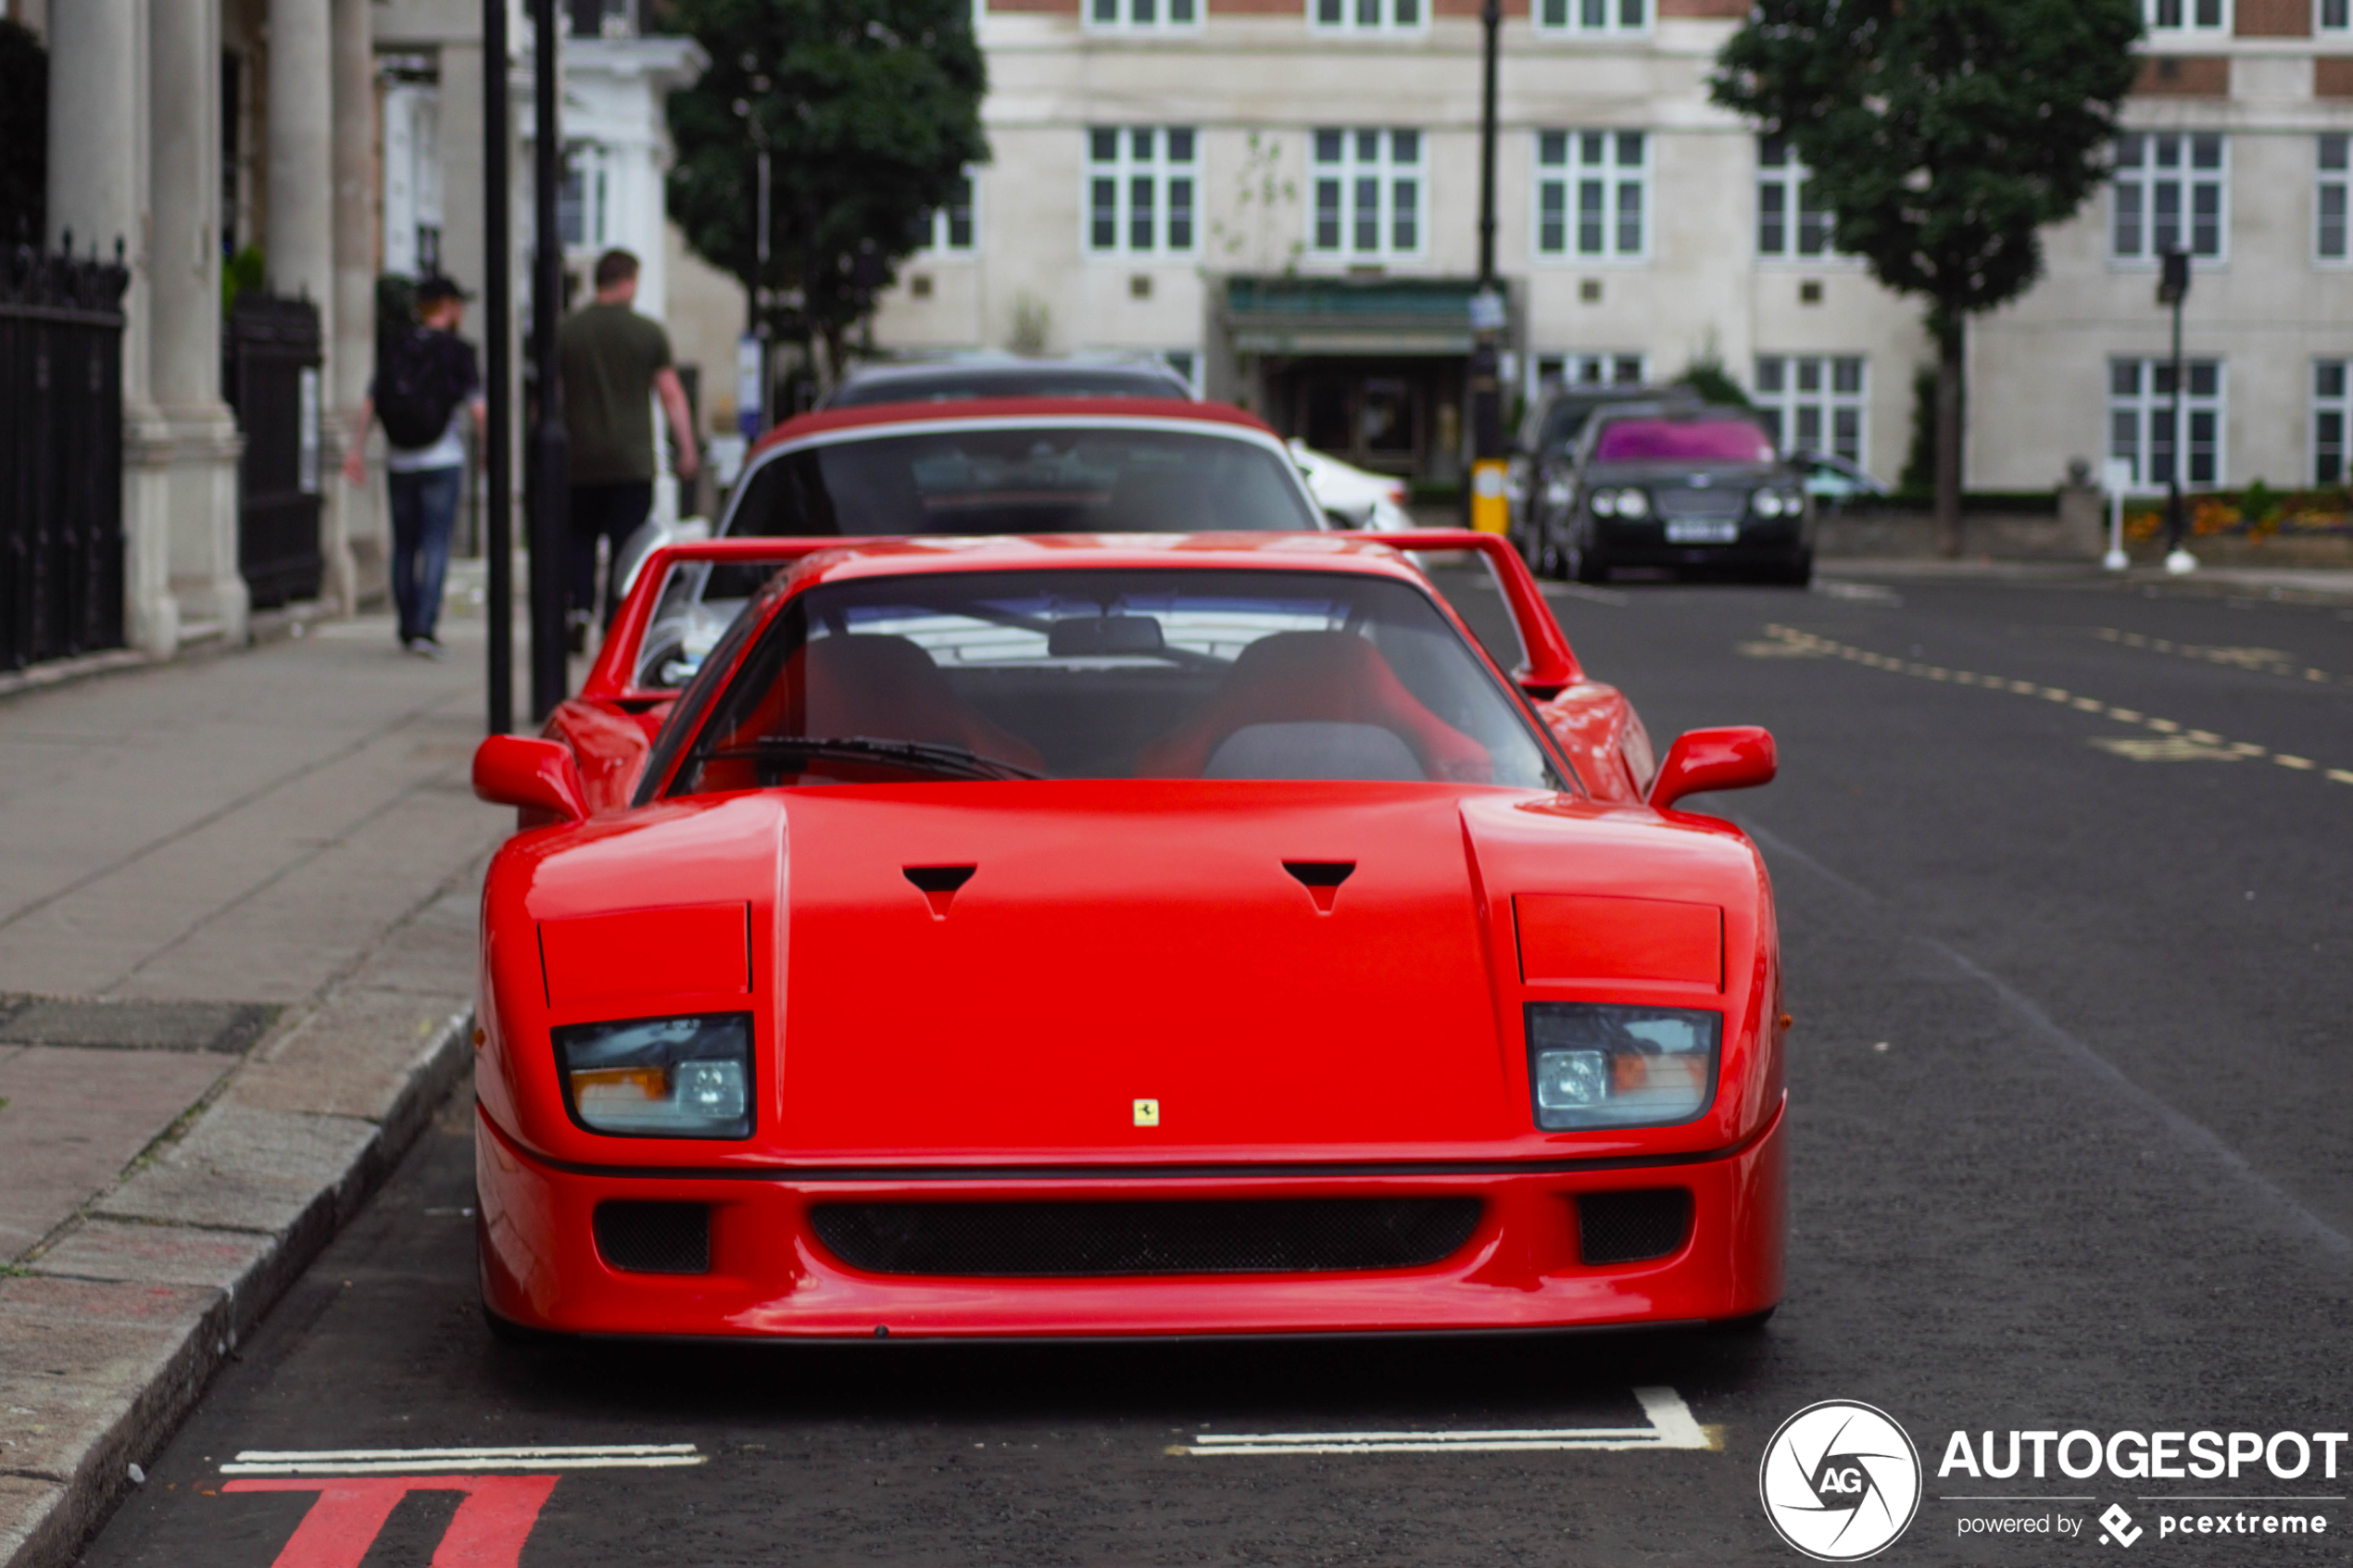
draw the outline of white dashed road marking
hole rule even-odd
[[[1791,657],[1833,657],[1892,672],[2032,696],[2146,729],[2166,739],[2093,737],[2088,744],[2135,761],[2230,761],[2266,758],[2291,771],[2321,773],[2331,782],[2353,785],[2353,770],[2326,768],[2305,757],[2278,753],[2250,742],[2233,742],[2220,735],[2057,688],[1895,658],[1779,624],[1766,626],[1767,637],[1790,650]],[[2117,632],[2112,639],[2171,652],[2176,645]],[[2272,654],[2276,649],[2182,649],[2200,656]],[[1739,652],[1761,658],[1763,644],[1740,644]],[[2258,668],[2236,657],[2219,661]]]
[[[708,1460],[691,1444],[500,1447],[318,1450],[244,1450],[220,1468],[221,1474],[234,1475],[417,1474],[473,1470],[530,1471],[700,1466]]]
[[[1715,1446],[1672,1387],[1648,1386],[1633,1389],[1649,1421],[1642,1427],[1431,1431],[1390,1431],[1250,1434],[1199,1434],[1191,1444],[1171,1446],[1169,1453],[1192,1457],[1534,1451],[1700,1450]]]

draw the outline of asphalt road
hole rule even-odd
[[[1886,1562],[2031,1562],[2106,1550],[2096,1515],[2115,1502],[2134,1515],[2132,1556],[2194,1563],[2340,1562],[2353,1556],[2353,1479],[2243,1474],[2235,1484],[1937,1478],[1953,1430],[2344,1432],[2353,1415],[2353,609],[2072,584],[1905,582],[1822,592],[1659,585],[1555,599],[1588,668],[1630,691],[1660,744],[1691,725],[1762,721],[1780,738],[1783,773],[1771,789],[1715,801],[1757,834],[1776,875],[1793,1010],[1792,1245],[1787,1304],[1760,1335],[1153,1347],[505,1349],[474,1316],[469,1106],[453,1100],[390,1185],[272,1314],[84,1559],[106,1568],[515,1563],[540,1564],[1254,1564],[1793,1563],[1757,1502],[1758,1457],[1783,1419],[1821,1399],[1867,1399],[1905,1424],[1930,1470],[1925,1501]],[[446,1490],[229,1491],[237,1453],[484,1446],[692,1445],[668,1467],[567,1468],[476,1495]],[[1642,1427],[1635,1388],[1671,1388],[1710,1446],[1572,1451],[1192,1454],[1205,1435]],[[2322,1515],[2323,1536],[2160,1536],[2161,1513]],[[1964,1520],[2044,1520],[2053,1534],[1962,1535]],[[1492,602],[1458,584],[1457,598],[1484,621]],[[2029,1502],[1949,1501],[1981,1493],[2035,1494]]]

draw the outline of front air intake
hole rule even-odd
[[[1691,1228],[1692,1197],[1685,1188],[1586,1193],[1576,1198],[1581,1261],[1589,1265],[1635,1262],[1665,1258],[1680,1249]]]
[[[621,1272],[668,1274],[701,1274],[711,1270],[710,1206],[698,1203],[631,1200],[609,1200],[597,1205],[592,1224],[598,1251],[608,1265]]]
[[[1462,1248],[1478,1226],[1481,1207],[1478,1199],[1427,1198],[1170,1201],[827,1203],[813,1208],[812,1223],[822,1244],[852,1268],[878,1273],[975,1277],[1073,1277],[1209,1273],[1221,1274],[1365,1271],[1427,1267]]]

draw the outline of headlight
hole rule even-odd
[[[1608,517],[1617,515],[1618,500],[1618,492],[1605,488],[1594,490],[1590,500],[1590,508],[1595,516]]]
[[[1617,493],[1617,514],[1622,518],[1638,519],[1646,515],[1649,509],[1648,498],[1645,491],[1630,487]]]
[[[1714,1098],[1720,1043],[1721,1015],[1714,1011],[1580,1003],[1529,1003],[1525,1010],[1535,1121],[1542,1130],[1655,1126],[1690,1121],[1703,1112]]]
[[[1784,508],[1781,493],[1767,489],[1755,492],[1752,499],[1752,508],[1759,518],[1773,519],[1781,516]]]
[[[552,1032],[560,1073],[573,1118],[590,1131],[621,1135],[741,1139],[751,1135],[751,1019],[741,1013],[566,1026]]]
[[[1571,502],[1574,493],[1572,486],[1564,480],[1554,479],[1545,486],[1544,498],[1548,504],[1556,508],[1565,508]]]

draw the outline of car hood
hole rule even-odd
[[[1638,894],[1725,907],[1725,953],[1755,952],[1764,910],[1761,871],[1748,844],[1724,825],[1522,792],[1432,784],[1048,782],[810,788],[670,804],[547,834],[547,848],[493,872],[489,927],[518,895],[539,933],[551,1023],[715,1009],[711,986],[741,983],[762,1019],[760,1156],[853,1162],[1162,1161],[1286,1147],[1326,1159],[1465,1148],[1530,1136],[1512,894]],[[639,962],[559,968],[585,930]],[[1752,977],[1735,958],[1724,1002],[1754,1010]],[[749,970],[732,950],[736,929],[749,935]]]

